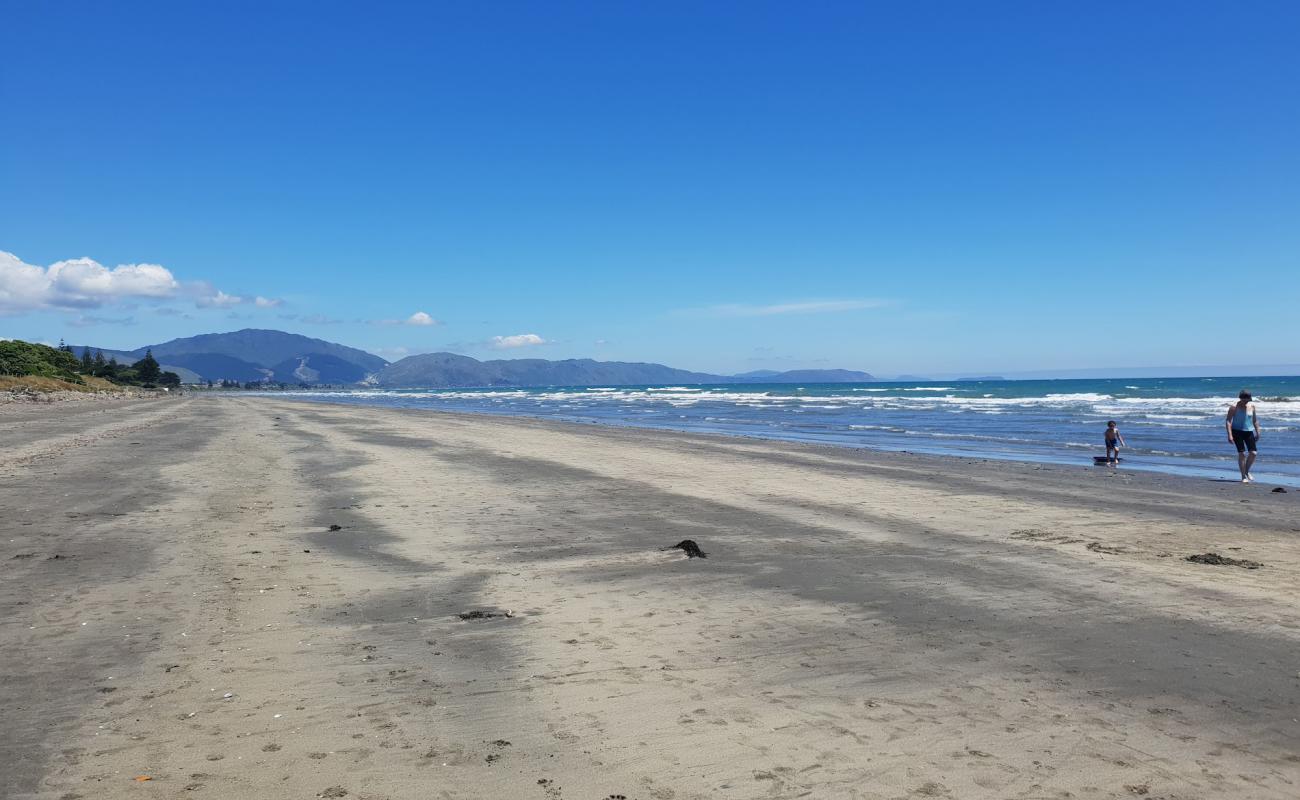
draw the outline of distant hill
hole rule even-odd
[[[261,366],[271,368],[288,360],[310,354],[328,355],[358,366],[368,372],[376,372],[388,364],[385,360],[361,350],[322,340],[274,330],[244,329],[227,333],[206,334],[173,340],[150,346],[155,357],[161,361],[168,357],[184,354],[216,354],[229,356]],[[142,356],[146,348],[142,347],[133,352]]]
[[[851,383],[872,382],[876,380],[874,376],[865,372],[841,369],[807,369],[770,373],[749,373],[730,377],[729,382],[788,383]]]
[[[874,380],[869,373],[844,370],[799,370],[784,372],[760,371],[731,376],[694,372],[652,363],[630,362],[605,362],[588,359],[559,360],[529,359],[482,361],[453,353],[434,353],[407,357],[386,367],[374,376],[371,382],[375,385],[394,388],[403,387],[578,386],[750,383],[793,383],[862,382]]]
[[[260,381],[268,378],[269,370],[256,364],[226,355],[215,353],[189,353],[162,357],[169,363],[183,367],[206,380]]]
[[[307,383],[347,384],[360,382],[372,372],[359,365],[334,355],[319,353],[310,353],[285,360],[271,368],[277,381]]]
[[[120,363],[132,363],[139,360],[140,356],[135,356],[132,351],[128,351],[114,350],[106,348],[101,348],[91,345],[69,345],[74,353],[79,359],[84,349],[88,347],[93,354],[97,351],[102,352],[106,360],[115,356]]]
[[[376,385],[387,387],[467,387],[568,385],[581,386],[726,382],[725,377],[676,369],[652,363],[602,362],[586,359],[557,360],[529,359],[479,361],[470,357],[449,353],[433,353],[407,357],[386,367],[375,375],[372,382]]]
[[[758,370],[732,376],[682,370],[655,363],[598,361],[590,359],[509,359],[481,361],[464,355],[443,352],[410,356],[392,364],[370,353],[331,342],[274,330],[248,329],[180,338],[127,351],[102,349],[106,357],[113,356],[123,363],[134,363],[150,350],[164,369],[178,372],[184,382],[232,380],[243,383],[262,381],[317,384],[359,384],[389,387],[589,386],[754,383],[828,383],[869,382],[875,380],[869,373],[842,369]],[[84,345],[73,346],[78,355]]]
[[[84,345],[71,345],[74,354],[79,357],[88,346],[92,353],[97,351],[103,353],[105,359],[116,358],[120,364],[129,365],[141,359],[146,350],[134,351],[123,351]],[[202,379],[200,375],[179,363],[162,361],[160,365],[161,370],[174,372],[178,375],[183,383],[194,383]]]
[[[178,372],[184,382],[232,380],[243,382],[271,380],[292,383],[355,383],[386,366],[386,361],[367,352],[323,340],[272,330],[246,329],[227,333],[204,334],[141,347],[130,351],[104,349],[91,346],[91,350],[102,349],[106,357],[115,357],[122,363],[132,363],[151,350],[163,369]],[[79,355],[84,345],[73,345],[74,351]]]

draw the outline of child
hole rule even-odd
[[[1106,457],[1109,465],[1117,468],[1119,459],[1119,450],[1121,446],[1127,446],[1118,428],[1116,422],[1112,420],[1108,422],[1107,428],[1105,434]]]

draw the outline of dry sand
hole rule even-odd
[[[64,408],[0,417],[0,796],[15,798],[715,798],[1294,798],[1300,795],[1300,492],[1089,468],[1039,467],[524,420],[320,405],[233,396]],[[1186,563],[1184,556],[1209,551],[1265,563],[1260,570]],[[693,538],[710,554],[704,561],[659,548]],[[456,614],[477,610],[511,614],[465,621]]]

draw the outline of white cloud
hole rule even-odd
[[[179,286],[169,270],[157,264],[140,264],[122,265],[109,269],[88,257],[56,262],[45,271],[49,283],[52,305],[87,307],[99,306],[111,299],[122,297],[140,297],[163,298],[171,296]]]
[[[260,295],[252,296],[230,294],[218,289],[207,281],[195,281],[187,284],[183,287],[186,293],[193,297],[196,307],[203,308],[229,309],[241,305],[252,305],[258,308],[268,309],[280,307],[283,303],[282,299],[265,297]]]
[[[383,319],[371,321],[371,324],[387,326],[397,326],[402,325],[420,327],[440,326],[444,323],[423,311],[417,311],[409,317],[405,319]]]
[[[50,282],[47,273],[42,268],[24,263],[11,253],[0,251],[0,311],[21,311],[45,306],[49,294]]]
[[[132,325],[136,323],[133,317],[112,318],[89,315],[78,315],[76,318],[69,320],[68,324],[77,328],[107,325]]]
[[[245,302],[244,298],[239,296],[231,295],[219,290],[215,290],[212,294],[202,294],[196,299],[196,303],[199,307],[210,308],[230,308],[241,304]]]
[[[0,313],[22,313],[45,309],[88,309],[111,305],[129,308],[129,298],[167,300],[189,295],[199,307],[229,308],[249,301],[261,307],[276,307],[281,301],[260,297],[253,300],[220,291],[207,282],[199,281],[181,284],[167,268],[157,264],[125,264],[109,268],[89,258],[78,258],[59,261],[46,268],[25,263],[14,254],[0,251]]]
[[[166,268],[153,264],[119,265],[111,270],[87,257],[57,262],[46,268],[24,263],[15,254],[0,251],[0,312],[21,312],[47,308],[95,308],[122,298],[136,297],[151,298],[168,298],[178,290],[179,284]]]
[[[492,349],[511,349],[524,347],[537,346],[548,344],[546,340],[535,334],[530,333],[507,336],[494,336],[487,342]]]
[[[795,314],[809,314],[832,313],[866,309],[878,308],[888,305],[887,301],[876,299],[848,299],[793,302],[767,305],[726,304],[691,310],[692,312],[706,314],[711,316],[744,317]]]

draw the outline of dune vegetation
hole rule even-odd
[[[62,391],[96,392],[121,390],[125,387],[155,388],[179,386],[180,380],[176,373],[163,371],[150,351],[141,359],[129,365],[119,363],[115,358],[105,359],[103,353],[84,348],[79,358],[71,348],[62,343],[57,347],[18,340],[0,341],[0,390],[26,390],[43,392]]]

